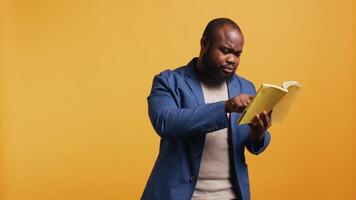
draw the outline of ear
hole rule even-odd
[[[201,49],[202,52],[206,52],[208,48],[209,44],[209,42],[207,38],[206,37],[202,37],[200,41],[200,45]]]

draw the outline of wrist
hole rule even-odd
[[[249,137],[251,141],[258,142],[263,141],[265,135],[265,131],[263,131],[251,129],[250,134],[249,132]]]
[[[228,99],[227,101],[224,101],[224,105],[225,111],[226,113],[230,113],[229,103]]]

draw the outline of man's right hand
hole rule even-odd
[[[253,96],[246,94],[241,94],[239,95],[234,97],[224,102],[225,104],[225,112],[229,113],[234,112],[242,113],[245,109],[250,103],[253,98]]]

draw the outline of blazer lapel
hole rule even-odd
[[[234,77],[231,77],[227,84],[228,85],[228,89],[229,99],[236,96],[240,94],[241,89],[241,85],[239,83],[238,79],[236,75],[232,76]]]
[[[195,70],[194,65],[196,61],[193,58],[193,60],[189,62],[188,66],[186,69],[186,77],[185,79],[191,91],[194,95],[197,102],[198,106],[204,105],[205,103],[204,97],[202,89],[201,82],[198,78],[198,76]]]
[[[194,95],[195,99],[197,103],[197,106],[201,106],[205,104],[205,102],[201,84],[201,82],[198,77],[197,73],[195,70],[194,66],[196,62],[196,58],[189,62],[186,69],[185,80],[189,88]],[[200,154],[201,155],[202,153],[206,135],[202,134],[200,137],[192,138],[191,137],[188,141],[189,150],[191,157],[190,156],[191,162],[191,173],[194,174],[198,175],[199,169],[199,164],[198,160],[195,159],[194,155]]]
[[[235,75],[228,81],[228,85],[229,99],[239,95],[241,93],[242,89],[237,75]],[[239,130],[235,128],[232,128],[231,130],[232,134],[231,134],[233,146],[236,146],[240,140],[240,137]],[[229,122],[230,124],[230,128],[232,127],[236,127],[236,123],[239,118],[241,114],[239,113],[234,112],[230,114]],[[239,158],[240,155],[238,154],[233,157],[235,158]],[[234,150],[234,154],[236,154],[236,150]]]

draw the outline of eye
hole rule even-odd
[[[239,53],[235,53],[236,58],[237,57],[240,57],[241,53],[242,52],[237,52]]]
[[[227,48],[223,48],[221,49],[222,53],[227,54],[229,53],[229,50]]]

